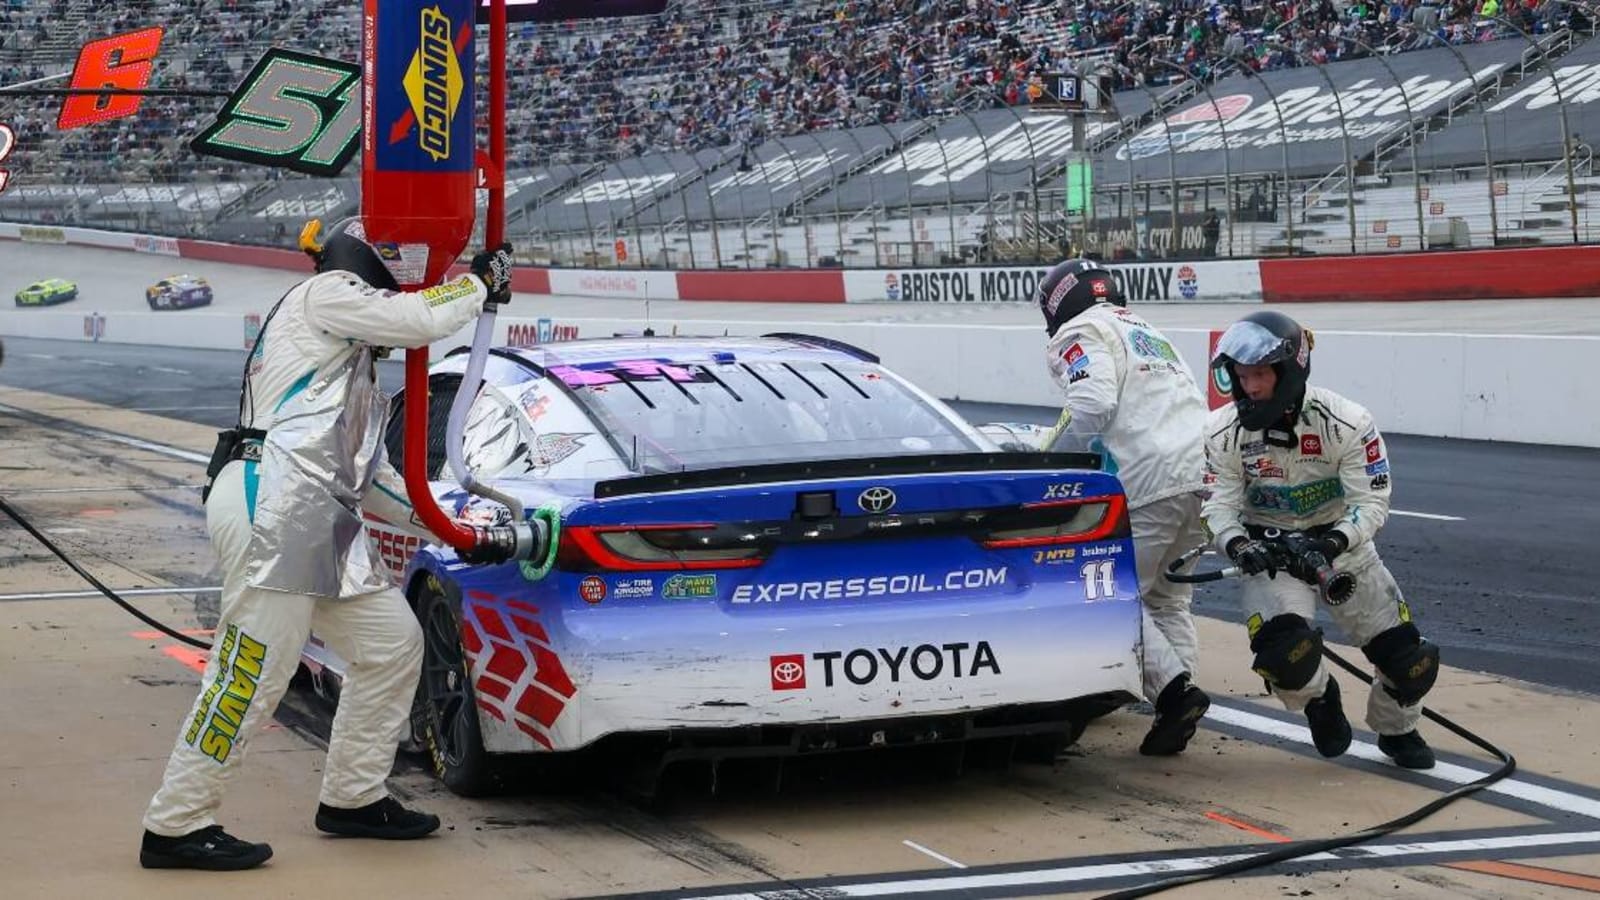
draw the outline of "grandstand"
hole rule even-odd
[[[1593,153],[1583,141],[1586,99],[1563,98],[1564,129],[1554,129],[1555,109],[1493,109],[1500,99],[1537,87],[1557,61],[1600,65],[1585,8],[1567,0],[1451,2],[1158,2],[1147,0],[680,0],[659,18],[511,26],[510,233],[527,260],[556,265],[615,266],[617,241],[630,248],[626,264],[675,267],[890,266],[1048,260],[1071,248],[1133,259],[1356,252],[1588,240]],[[355,165],[339,179],[313,180],[194,155],[186,143],[216,108],[213,100],[152,98],[136,118],[59,134],[51,106],[0,97],[0,117],[18,133],[14,187],[0,198],[0,217],[286,244],[305,216],[353,212],[358,198]],[[82,41],[156,22],[181,22],[166,36],[156,86],[231,86],[267,46],[282,45],[349,60],[357,57],[359,3],[337,0],[128,0],[110,17],[91,0],[4,0],[0,8],[0,85],[67,72]],[[1246,97],[1260,110],[1264,94],[1397,81],[1427,106],[1371,124],[1373,131],[1329,158],[1339,134],[1282,152],[1289,126],[1280,122],[1243,140],[1205,130],[1212,97]],[[1113,113],[1086,128],[1094,185],[1092,210],[1068,215],[1062,173],[1075,156],[1069,120],[1040,104],[1046,75],[1072,71],[1109,73],[1118,89]],[[1462,63],[1461,81],[1436,98],[1396,71],[1453,72]],[[1213,249],[1200,224],[1213,208],[1223,229]],[[1474,136],[1500,129],[1486,155]],[[1539,146],[1523,150],[1524,124]]]

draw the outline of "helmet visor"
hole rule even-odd
[[[1288,360],[1295,353],[1291,341],[1252,321],[1240,321],[1229,327],[1218,341],[1214,364],[1221,362],[1224,357],[1238,365],[1264,365]]]

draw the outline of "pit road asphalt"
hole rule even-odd
[[[1441,645],[1447,664],[1590,693],[1600,681],[1600,659],[1591,649],[1600,644],[1600,572],[1594,561],[1596,510],[1600,510],[1600,450],[1482,442],[1386,434],[1395,475],[1393,509],[1422,515],[1393,515],[1378,537],[1378,548],[1399,582],[1425,635]],[[0,384],[43,391],[222,428],[234,423],[243,353],[7,338]],[[959,403],[954,405],[972,421],[1051,422],[1056,409]],[[1227,621],[1238,622],[1235,587],[1226,582],[1197,588],[1196,612]],[[399,388],[403,368],[398,361],[380,364],[386,390]],[[1332,636],[1340,634],[1330,621],[1322,622]],[[1218,565],[1212,556],[1202,567]]]

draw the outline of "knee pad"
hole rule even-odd
[[[1252,665],[1253,670],[1274,687],[1289,690],[1297,690],[1310,682],[1320,665],[1323,645],[1321,631],[1312,628],[1304,618],[1293,614],[1278,615],[1264,624],[1252,636],[1250,646],[1255,655]]]
[[[1364,655],[1393,685],[1383,684],[1384,690],[1405,706],[1415,705],[1426,695],[1435,683],[1438,673],[1440,654],[1438,646],[1425,641],[1413,623],[1406,622],[1378,634],[1362,648]]]

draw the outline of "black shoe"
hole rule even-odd
[[[235,838],[225,832],[221,825],[213,825],[179,837],[165,837],[145,830],[141,846],[140,865],[148,869],[195,869],[217,871],[233,871],[253,868],[267,861],[273,854],[271,847],[264,843],[252,843]]]
[[[356,809],[343,809],[320,804],[315,819],[317,829],[331,834],[392,840],[408,840],[424,837],[441,827],[437,816],[407,809],[392,797],[386,796],[378,801]]]
[[[1162,692],[1155,703],[1156,719],[1140,745],[1139,753],[1149,756],[1166,756],[1181,753],[1195,733],[1198,721],[1204,716],[1210,705],[1210,699],[1204,691],[1190,683],[1187,674],[1173,680]]]
[[[1435,764],[1435,755],[1416,729],[1399,735],[1380,735],[1377,744],[1380,750],[1392,759],[1399,766],[1410,769],[1431,769]]]
[[[1338,681],[1330,676],[1322,696],[1309,702],[1305,709],[1314,743],[1320,754],[1329,758],[1337,757],[1346,752],[1352,740],[1352,728],[1342,708]]]

